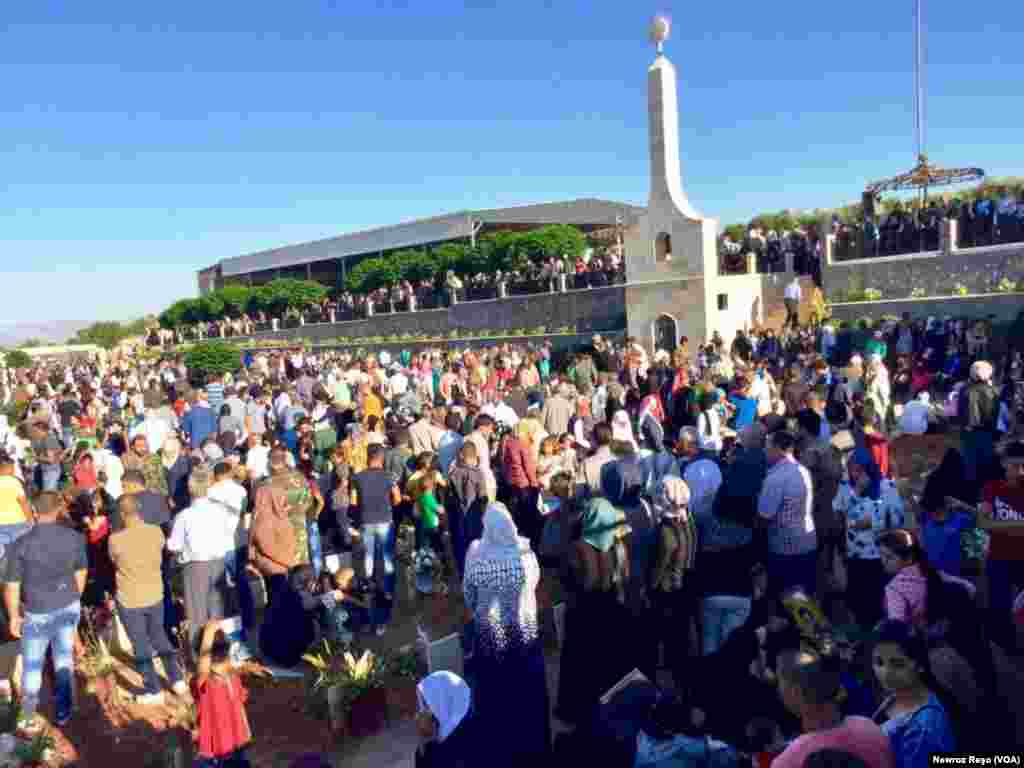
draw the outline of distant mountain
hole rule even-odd
[[[90,325],[91,321],[49,321],[51,322],[30,323],[0,324],[0,346],[15,346],[29,339],[43,339],[55,344],[63,344],[80,330]]]

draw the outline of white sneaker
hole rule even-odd
[[[171,689],[174,694],[178,696],[184,696],[188,695],[189,691],[189,687],[187,683],[183,680],[179,680],[173,684]]]
[[[137,694],[134,698],[134,703],[146,706],[153,706],[163,704],[164,700],[163,692],[155,692],[157,693],[145,694]]]

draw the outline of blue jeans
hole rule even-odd
[[[148,606],[137,608],[126,608],[118,602],[118,612],[134,651],[136,668],[142,676],[145,694],[154,694],[160,692],[160,683],[153,660],[158,657],[162,660],[169,682],[173,685],[182,679],[175,650],[171,644],[164,627],[164,611],[162,601]]]
[[[238,591],[239,607],[243,628],[248,630],[255,626],[255,603],[246,567],[248,559],[248,547],[241,547],[228,554],[225,559],[225,569],[235,583],[235,587]]]
[[[373,580],[375,562],[378,556],[382,562],[385,599],[374,601],[374,623],[381,627],[390,621],[391,606],[395,589],[395,573],[394,556],[396,531],[393,523],[374,523],[361,526],[361,533],[365,554],[364,566],[366,579]]]
[[[165,630],[173,645],[177,645],[177,634],[181,618],[177,607],[172,596],[171,567],[169,558],[165,557],[161,565],[161,574],[163,582],[163,621]]]
[[[194,763],[192,768],[250,768],[250,763],[245,753],[245,749],[241,749],[227,756],[218,758],[204,757],[198,757]]]
[[[74,642],[81,611],[80,601],[76,600],[69,606],[47,613],[25,613],[21,642],[24,666],[22,683],[23,693],[21,708],[22,717],[28,721],[34,716],[37,708],[47,648],[51,648],[56,677],[55,692],[57,721],[64,720],[71,716],[73,702],[74,666]]]
[[[752,604],[751,598],[731,595],[712,595],[704,598],[702,602],[702,654],[706,656],[719,650],[732,632],[744,624],[751,614]]]
[[[314,570],[318,579],[323,567],[322,547],[320,533],[318,523],[314,521],[312,522],[307,522],[307,534],[310,563]]]

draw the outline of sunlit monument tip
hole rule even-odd
[[[670,37],[671,25],[671,21],[666,15],[658,14],[652,20],[650,26],[649,34],[651,42],[655,45],[658,55],[663,55],[664,42]]]

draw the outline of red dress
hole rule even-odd
[[[227,677],[212,674],[201,684],[196,676],[192,680],[192,693],[196,704],[198,719],[198,751],[201,756],[218,758],[228,756],[245,746],[251,741],[251,733],[245,709],[248,694],[238,675],[234,674]]]

